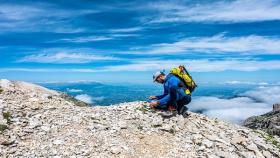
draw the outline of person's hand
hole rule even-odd
[[[154,108],[158,106],[159,104],[159,102],[152,102],[148,105],[152,108]]]
[[[149,98],[150,100],[154,100],[158,98],[155,96],[150,96]]]

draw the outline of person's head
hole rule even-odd
[[[159,71],[157,72],[153,75],[153,80],[154,82],[161,83],[161,84],[164,83],[165,77],[166,77],[164,73],[165,72]]]

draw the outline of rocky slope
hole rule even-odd
[[[276,135],[280,136],[280,104],[275,104],[273,105],[273,109],[271,112],[258,116],[253,116],[245,120],[244,123],[245,126],[254,129],[259,129],[265,131],[270,134],[272,135]]]
[[[0,157],[113,157],[214,157],[227,157],[231,158],[238,157],[250,158],[275,157],[279,157],[279,137],[272,137],[263,132],[257,130],[253,130],[233,124],[226,123],[222,121],[210,119],[202,115],[191,113],[187,119],[180,116],[173,117],[169,119],[164,119],[159,115],[159,111],[154,111],[146,107],[146,102],[135,102],[125,103],[108,107],[83,107],[77,106],[72,102],[65,100],[60,93],[42,87],[27,83],[4,80],[0,80],[0,120],[1,127],[0,142]]]

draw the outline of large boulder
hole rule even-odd
[[[278,104],[274,104],[273,107],[273,112],[280,111],[280,103],[276,103]]]

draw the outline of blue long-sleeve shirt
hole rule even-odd
[[[183,88],[181,87],[179,87],[180,82],[181,83],[180,79],[175,76],[171,74],[170,74],[168,75],[167,75],[165,79],[163,84],[164,88],[164,93],[161,95],[156,96],[159,102],[160,106],[168,104],[168,103],[170,100],[170,90],[171,88],[175,88],[177,91],[177,100],[183,99],[182,98],[186,95]]]

